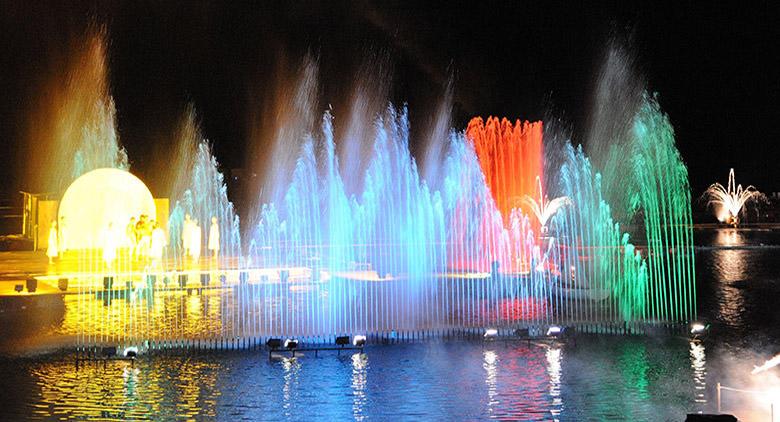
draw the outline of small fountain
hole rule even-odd
[[[568,197],[564,196],[559,197],[549,200],[549,197],[543,194],[540,177],[537,177],[539,195],[539,199],[538,203],[533,197],[527,195],[523,198],[528,204],[537,220],[541,226],[541,234],[544,235],[548,232],[547,226],[547,222],[563,207],[567,205],[572,205],[572,201]]]
[[[751,203],[767,202],[766,196],[751,185],[743,188],[741,184],[737,185],[735,182],[735,173],[733,167],[730,171],[727,186],[725,187],[719,183],[714,183],[704,192],[703,197],[708,200],[707,205],[712,207],[715,213],[716,218],[722,223],[735,227],[739,226],[740,216],[746,212],[746,206]]]

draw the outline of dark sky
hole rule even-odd
[[[371,52],[386,54],[392,64],[392,101],[409,103],[412,125],[424,119],[438,100],[450,72],[455,74],[454,94],[460,109],[459,122],[475,114],[539,119],[551,113],[568,121],[575,133],[583,126],[595,75],[607,44],[614,34],[627,38],[651,89],[658,92],[662,108],[669,114],[677,132],[677,142],[690,171],[695,196],[714,180],[725,182],[729,166],[736,168],[738,181],[751,183],[765,191],[780,191],[775,143],[780,141],[780,78],[776,67],[770,66],[778,57],[780,43],[779,16],[769,2],[723,6],[714,2],[673,2],[665,6],[649,2],[635,5],[620,1],[599,3],[583,2],[390,2],[191,2],[24,2],[3,0],[0,15],[0,157],[1,197],[23,188],[17,157],[24,137],[27,109],[42,95],[41,82],[66,44],[94,22],[106,25],[110,39],[111,86],[116,103],[121,141],[128,151],[132,167],[143,176],[153,171],[146,156],[161,151],[189,101],[197,108],[206,136],[214,143],[218,158],[225,168],[243,167],[252,105],[272,90],[273,71],[279,61],[297,62],[309,51],[320,57],[322,107],[332,103],[337,116],[360,66]]]

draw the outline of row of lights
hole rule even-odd
[[[299,340],[290,338],[283,340],[279,338],[271,338],[266,341],[266,346],[272,349],[284,348],[289,350],[293,350],[297,348],[299,344]],[[335,338],[335,344],[343,347],[349,345],[351,339],[351,342],[354,347],[364,347],[366,343],[366,336],[362,335],[355,335],[352,339],[348,336],[340,336]]]
[[[564,332],[564,328],[559,326],[554,325],[547,328],[546,335],[549,337],[558,337]],[[498,330],[494,328],[487,328],[484,334],[484,339],[492,339],[498,337]],[[516,329],[514,335],[520,337],[529,337],[529,329]]]
[[[690,334],[695,338],[701,337],[705,335],[709,329],[710,325],[699,322],[695,322],[690,325]],[[563,334],[565,328],[557,325],[553,325],[548,327],[546,332],[546,336],[551,337],[558,337]],[[492,339],[498,337],[498,330],[494,328],[487,328],[484,334],[484,339]],[[519,329],[514,331],[516,336],[528,336],[528,329]]]

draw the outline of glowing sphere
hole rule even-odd
[[[125,228],[132,217],[138,218],[142,213],[154,220],[156,213],[154,199],[150,191],[142,181],[127,171],[111,168],[101,168],[89,172],[76,179],[67,189],[60,203],[58,213],[59,221],[64,222],[68,249],[100,248],[111,224],[111,230],[117,237],[124,239]]]

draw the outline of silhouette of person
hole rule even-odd
[[[46,253],[49,259],[49,264],[53,264],[53,260],[58,257],[59,253],[58,246],[59,241],[58,237],[57,220],[52,220],[48,238],[47,252]]]
[[[208,240],[208,248],[212,253],[213,257],[217,257],[220,249],[220,234],[218,222],[216,217],[212,217]]]

